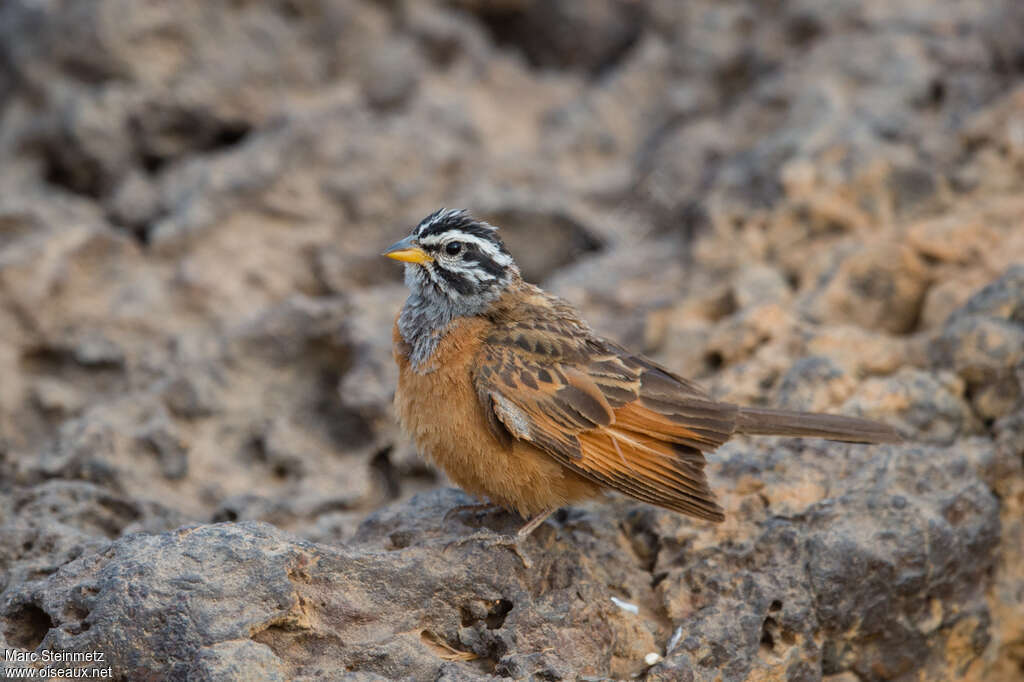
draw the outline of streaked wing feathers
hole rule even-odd
[[[737,420],[736,407],[715,402],[701,389],[653,363],[593,336],[587,327],[561,310],[556,317],[536,310],[521,318],[531,321],[499,324],[480,350],[474,378],[478,394],[493,428],[537,446],[577,473],[643,501],[702,518],[720,521],[723,517],[705,478],[703,451],[714,449],[732,435]]]

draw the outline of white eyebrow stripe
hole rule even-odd
[[[476,245],[479,249],[496,263],[502,266],[508,266],[513,262],[512,258],[501,250],[494,242],[472,235],[467,234],[457,229],[453,229],[437,235],[430,235],[419,240],[420,245],[431,246],[439,245],[454,236],[460,241]]]

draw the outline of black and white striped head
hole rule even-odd
[[[446,305],[455,316],[477,314],[501,294],[509,284],[519,278],[519,270],[497,233],[497,228],[474,218],[467,211],[443,209],[431,214],[420,222],[409,237],[398,242],[385,251],[383,255],[406,263],[406,282],[413,294]]]

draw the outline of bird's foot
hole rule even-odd
[[[530,569],[534,566],[532,561],[522,550],[520,543],[523,538],[518,535],[507,535],[488,530],[482,530],[455,540],[445,545],[445,550],[455,546],[478,541],[486,548],[505,547],[511,550],[520,560],[526,569]]]

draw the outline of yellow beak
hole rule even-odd
[[[398,261],[421,264],[435,260],[414,242],[411,236],[397,242],[384,251],[382,255]]]

